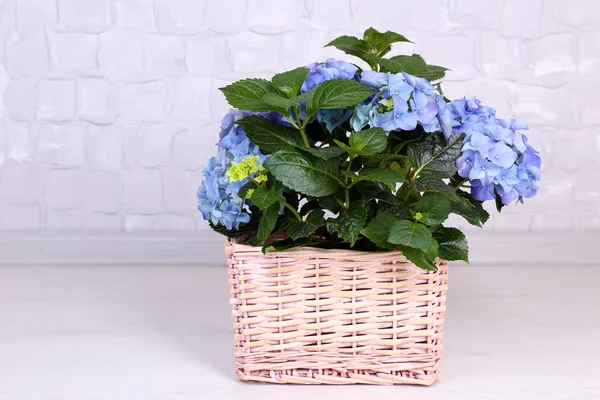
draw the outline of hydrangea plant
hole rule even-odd
[[[300,246],[351,249],[369,251],[400,249],[408,259],[421,268],[435,270],[434,258],[468,261],[468,242],[461,230],[443,225],[452,212],[481,227],[490,218],[482,203],[489,200],[495,201],[497,209],[535,195],[540,177],[540,157],[522,132],[527,126],[515,120],[498,118],[494,109],[473,98],[450,100],[443,95],[439,81],[448,69],[426,63],[420,55],[385,57],[394,42],[411,42],[402,35],[392,32],[379,32],[370,27],[361,38],[342,36],[327,44],[364,61],[371,69],[362,69],[349,62],[331,59],[275,75],[272,79],[245,79],[220,89],[233,109],[223,118],[217,155],[209,160],[204,171],[204,180],[198,191],[199,210],[215,231],[246,244],[263,247],[264,252],[284,250]]]

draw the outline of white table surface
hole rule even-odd
[[[445,331],[443,375],[432,387],[318,386],[275,385],[240,383],[234,376],[230,313],[225,267],[142,266],[0,267],[0,400],[130,400],[231,399],[420,399],[584,400],[600,398],[600,265],[583,267],[489,266],[481,267],[451,266],[449,295]]]

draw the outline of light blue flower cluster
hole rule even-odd
[[[419,123],[427,132],[433,132],[440,129],[440,122],[437,117],[440,107],[440,103],[444,103],[443,96],[439,95],[434,87],[427,80],[404,73],[393,74],[370,71],[362,71],[359,81],[378,91],[374,96],[356,107],[351,119],[351,124],[355,132],[368,125],[372,127],[380,127],[387,132],[398,130],[414,130]]]
[[[537,192],[537,183],[540,178],[540,172],[541,160],[537,151],[527,143],[527,137],[519,131],[527,129],[526,125],[512,119],[497,119],[493,108],[481,106],[480,101],[475,99],[460,99],[447,104],[446,115],[444,119],[446,126],[452,126],[451,134],[466,133],[461,156],[457,161],[458,172],[461,177],[469,179],[471,186],[471,195],[477,200],[483,201],[495,199],[495,192],[500,196],[503,204],[507,204],[516,200],[522,201],[523,197],[532,198]]]
[[[358,69],[355,65],[330,58],[324,63],[313,63],[308,65],[309,73],[299,92],[302,94],[323,82],[334,79],[355,79],[356,73]],[[353,111],[353,107],[342,109],[324,109],[317,112],[316,117],[319,122],[324,123],[330,133],[337,127],[349,119]],[[303,109],[306,104],[302,104]]]
[[[198,190],[197,195],[199,202],[198,208],[202,214],[205,220],[209,220],[216,225],[220,223],[228,229],[239,229],[240,224],[247,223],[251,220],[247,210],[248,200],[242,198],[238,195],[239,191],[249,178],[232,183],[226,173],[232,162],[239,162],[251,155],[259,156],[259,165],[267,158],[262,155],[259,148],[250,142],[241,126],[235,124],[236,120],[255,113],[237,110],[231,110],[221,121],[220,139],[218,143],[218,155],[208,160],[203,172],[204,178],[202,183]],[[275,113],[260,113],[265,117],[279,122],[282,115]]]

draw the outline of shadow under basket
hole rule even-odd
[[[237,375],[243,381],[304,384],[409,384],[430,385],[437,380],[441,364],[443,328],[447,286],[447,261],[437,260],[438,272],[422,270],[407,260],[400,251],[378,252],[301,248],[264,255],[259,247],[244,246],[228,240],[225,247],[231,296]]]

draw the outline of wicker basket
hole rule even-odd
[[[430,385],[438,379],[442,352],[442,336],[447,286],[447,261],[437,261],[438,272],[425,271],[414,266],[399,252],[366,252],[304,248],[263,255],[260,248],[228,242],[225,247],[234,320],[235,357],[238,377],[244,381],[309,384],[411,384]]]

